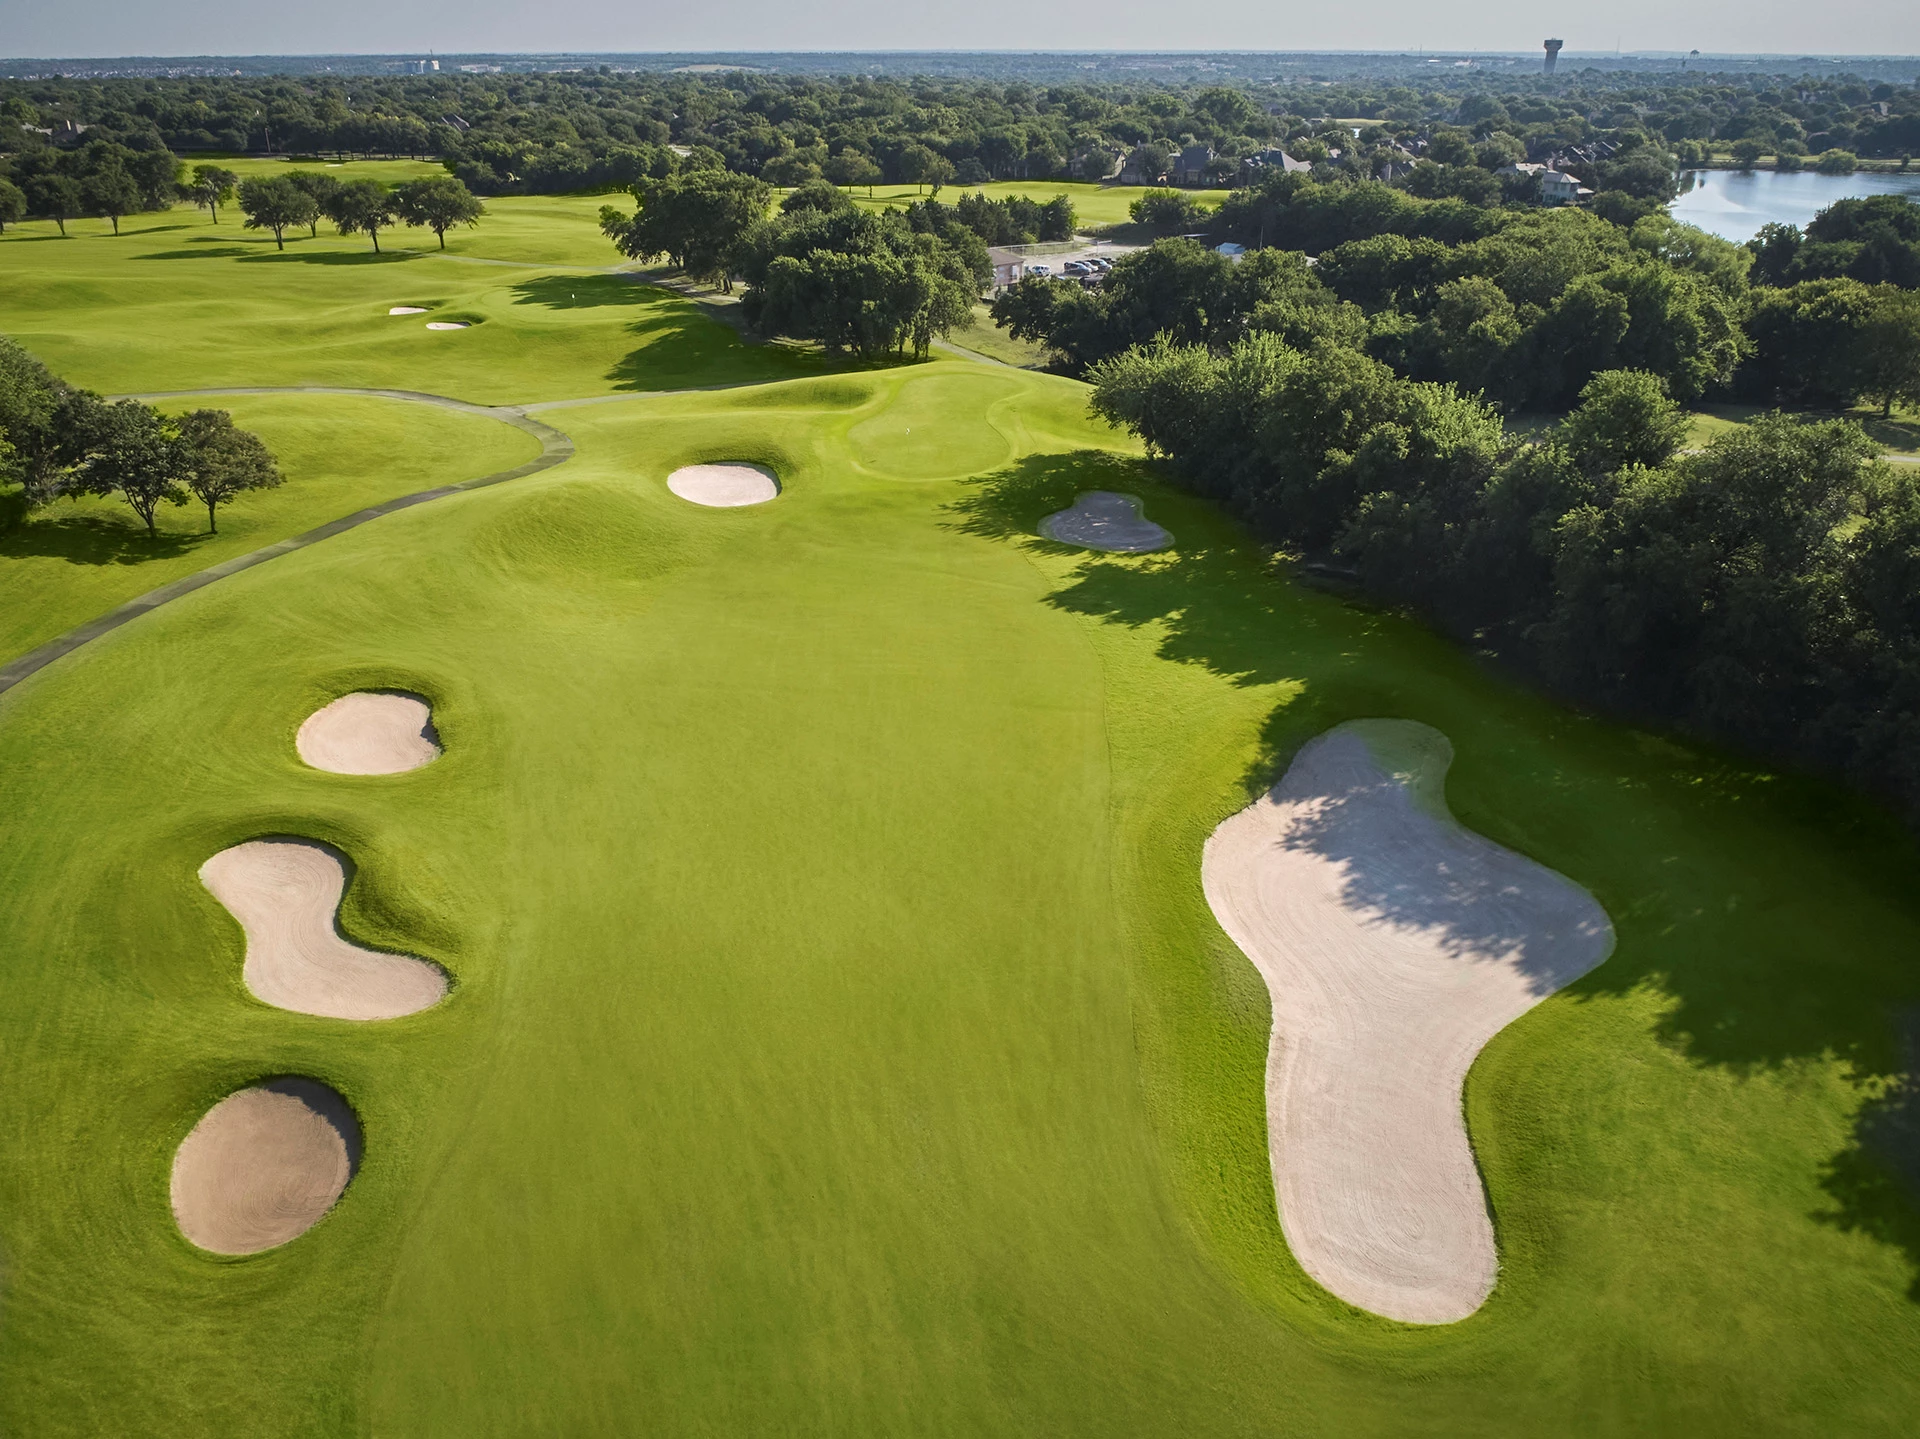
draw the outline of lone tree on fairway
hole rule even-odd
[[[238,186],[238,201],[245,217],[244,228],[269,230],[274,236],[278,250],[284,250],[284,232],[288,227],[311,222],[318,212],[313,198],[284,175],[264,179],[247,179]]]
[[[284,479],[271,454],[256,434],[234,427],[229,412],[203,409],[188,413],[177,421],[178,437],[186,452],[187,467],[183,483],[207,508],[210,533],[217,533],[216,507],[243,492],[280,486]]]
[[[306,221],[310,230],[310,237],[317,238],[317,225],[320,218],[331,213],[331,208],[341,189],[341,182],[321,171],[313,170],[295,170],[285,178],[310,197],[316,207]]]
[[[184,505],[189,497],[183,482],[190,471],[190,457],[175,428],[151,407],[132,399],[100,406],[91,413],[82,457],[62,492],[98,495],[121,494],[145,524],[150,537],[156,535],[155,514],[161,502]]]
[[[396,222],[393,194],[375,180],[361,179],[344,184],[335,193],[326,211],[342,235],[366,233],[372,241],[374,252],[379,253],[378,232]]]
[[[142,192],[134,178],[120,165],[111,162],[90,174],[83,183],[83,199],[89,211],[111,220],[114,234],[118,236],[120,216],[138,211],[142,203]]]
[[[192,180],[188,192],[196,205],[209,210],[212,223],[218,224],[218,207],[231,201],[240,178],[236,173],[216,165],[202,164],[194,166]]]
[[[436,234],[441,250],[445,248],[444,234],[448,229],[461,224],[473,227],[485,210],[482,204],[459,178],[448,175],[420,179],[402,184],[395,193],[396,208],[400,218],[410,227],[426,226]]]
[[[66,236],[65,223],[82,212],[83,200],[80,184],[69,176],[55,173],[38,176],[29,184],[28,197],[32,212],[42,217],[56,219],[62,237]]]

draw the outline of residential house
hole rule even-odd
[[[1503,176],[1527,177],[1532,176],[1539,178],[1542,203],[1553,206],[1575,203],[1592,195],[1593,191],[1580,185],[1576,177],[1542,163],[1518,162],[1501,168],[1497,173]]]
[[[1263,150],[1244,158],[1241,163],[1241,176],[1243,180],[1251,180],[1264,172],[1301,173],[1310,172],[1312,167],[1309,162],[1294,159],[1282,149],[1276,147]]]
[[[1215,158],[1215,152],[1209,144],[1197,143],[1183,148],[1173,162],[1171,174],[1175,183],[1181,185],[1199,185],[1205,183],[1207,176],[1207,168]]]

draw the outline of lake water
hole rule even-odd
[[[1677,219],[1739,243],[1751,238],[1767,223],[1793,224],[1803,228],[1817,213],[1839,199],[1895,192],[1920,201],[1920,170],[1904,174],[1858,173],[1850,175],[1822,175],[1810,172],[1699,170],[1681,174],[1682,192],[1669,209]]]

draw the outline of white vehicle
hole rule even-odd
[[[1026,266],[1026,274],[1033,276],[1039,276],[1043,277],[1051,275],[1051,267],[1045,263],[1034,263]]]

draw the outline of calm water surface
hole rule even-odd
[[[1895,192],[1920,201],[1920,171],[1903,174],[1862,173],[1831,176],[1804,171],[1798,172],[1700,170],[1681,174],[1682,193],[1669,208],[1675,218],[1739,243],[1751,238],[1767,223],[1793,224],[1803,228],[1817,213],[1839,199]]]

